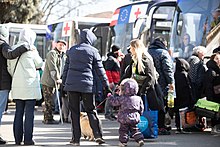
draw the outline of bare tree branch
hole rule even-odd
[[[69,14],[74,10],[75,10],[80,6],[89,5],[87,4],[91,4],[94,2],[84,3],[84,4],[80,1],[78,2],[80,3],[76,6],[68,10],[67,12],[60,16],[59,17],[58,19],[64,18],[65,16]]]

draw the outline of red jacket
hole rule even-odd
[[[110,83],[114,82],[112,83],[117,84],[120,80],[120,64],[118,60],[114,57],[110,55],[107,60],[106,60],[104,64],[105,64],[105,68],[107,77],[108,77],[109,83]]]

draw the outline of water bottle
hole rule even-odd
[[[174,91],[172,90],[170,90],[168,91],[167,104],[169,108],[173,108],[174,106]]]

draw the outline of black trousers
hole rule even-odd
[[[69,108],[71,112],[72,128],[72,138],[75,142],[79,142],[80,140],[81,135],[80,122],[80,102],[82,99],[84,109],[88,116],[91,128],[92,128],[93,132],[95,138],[101,138],[102,136],[101,126],[100,123],[95,106],[95,95],[91,93],[85,93],[69,91],[68,93],[67,91],[69,103]]]

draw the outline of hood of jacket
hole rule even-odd
[[[23,44],[26,44],[30,46],[30,48],[32,48],[36,49],[36,46],[35,48],[34,43],[36,39],[36,33],[32,30],[28,28],[24,28],[26,29],[22,29],[20,32],[19,36],[19,40],[17,44],[18,45],[16,45],[12,47],[13,49]]]
[[[155,39],[150,45],[149,49],[163,49],[167,50],[167,49],[164,43],[158,39]]]
[[[217,65],[217,64],[214,60],[210,60],[206,63],[207,67],[208,68],[209,68],[213,69],[216,73],[220,73],[220,69]]]
[[[133,79],[125,79],[121,82],[120,87],[121,85],[121,94],[125,96],[132,96],[137,94],[138,92],[138,86],[137,82]]]
[[[9,29],[5,26],[0,26],[0,40],[2,40],[6,42],[8,42],[9,36]]]
[[[184,59],[180,58],[176,58],[176,71],[181,71],[179,72],[184,71],[188,72],[190,68],[190,66],[188,62]]]
[[[21,30],[21,31],[19,35],[19,42],[26,42],[30,45],[34,45],[34,44],[36,37],[36,33],[30,29],[25,29]]]
[[[83,29],[80,33],[80,43],[85,43],[91,45],[97,40],[97,38],[93,32],[91,30],[87,29]]]

